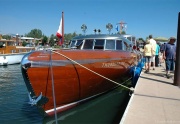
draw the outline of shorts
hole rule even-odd
[[[152,55],[151,58],[151,62],[155,62],[155,55]]]
[[[145,63],[150,63],[151,61],[150,62],[151,56],[145,56]]]
[[[167,59],[165,60],[166,64],[166,71],[174,71],[174,59]]]

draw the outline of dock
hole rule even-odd
[[[180,124],[180,90],[179,86],[173,86],[174,75],[175,74],[171,73],[172,77],[168,79],[166,78],[165,71],[165,65],[163,64],[162,66],[154,68],[156,69],[154,70],[150,70],[150,72],[145,74],[143,69],[138,80],[133,94],[132,95],[120,122],[120,124]]]

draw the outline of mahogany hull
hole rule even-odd
[[[77,62],[87,68],[101,75],[119,83],[121,83],[126,79],[130,77],[130,73],[129,72],[131,67],[136,65],[138,60],[137,55],[133,53],[129,52],[121,51],[109,51],[91,50],[93,51],[87,50],[59,50],[54,52],[48,51],[38,51],[28,54],[23,58],[21,63],[22,67],[22,73],[29,93],[32,98],[42,93],[42,97],[40,101],[39,100],[37,106],[41,106],[48,115],[54,114],[53,87],[54,84],[55,98],[56,102],[57,112],[61,112],[66,110],[75,106],[80,102],[84,100],[105,92],[110,90],[118,86],[118,85],[90,71],[75,63],[68,59],[69,58]]]

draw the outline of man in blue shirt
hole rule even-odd
[[[158,42],[156,45],[155,58],[155,66],[158,67],[159,65],[159,59],[160,47]]]
[[[169,76],[170,71],[174,71],[174,62],[176,58],[176,47],[174,43],[175,43],[176,39],[175,37],[170,37],[169,40],[169,42],[164,45],[163,55],[164,61],[165,59],[166,69],[166,74],[167,78],[170,78],[170,74]]]

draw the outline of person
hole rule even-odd
[[[144,47],[144,51],[145,65],[145,73],[148,73],[150,69],[151,60],[150,62],[150,60],[152,55],[153,50],[152,52],[152,44],[151,46],[149,39],[148,41],[147,39],[146,44]]]
[[[176,39],[175,37],[170,37],[169,40],[169,42],[164,45],[163,57],[165,61],[166,67],[166,77],[169,78],[170,78],[170,73],[169,75],[170,71],[174,71],[174,62],[176,58],[176,47],[174,43],[175,43]]]
[[[156,47],[155,56],[155,67],[158,67],[159,65],[159,59],[160,47],[158,43],[156,43]]]
[[[164,62],[163,56],[164,46],[166,43],[163,43],[160,47],[160,55],[162,55],[161,59],[162,57],[161,62],[161,63],[165,63]]]
[[[159,57],[159,66],[162,66],[163,60],[163,49],[161,49],[163,44],[159,44],[160,48]]]
[[[153,68],[154,71],[155,69],[155,57],[156,45],[156,41],[154,40],[152,35],[149,35],[149,39],[150,43],[152,46],[152,53],[151,60]]]
[[[167,43],[163,43],[160,47],[160,52],[163,53],[164,49],[164,45]]]

